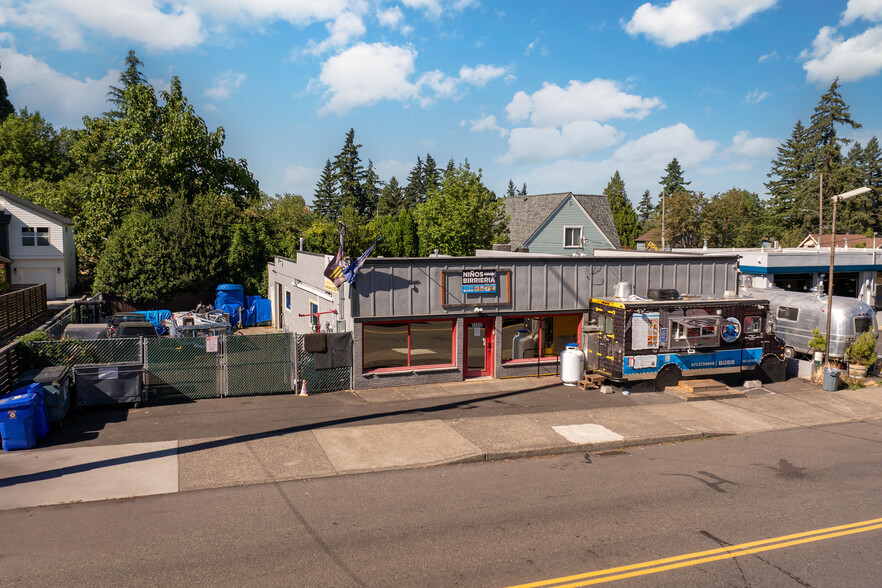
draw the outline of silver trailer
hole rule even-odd
[[[785,354],[790,357],[797,353],[810,353],[808,343],[813,337],[812,330],[818,329],[823,336],[826,332],[828,297],[818,292],[795,292],[774,288],[744,288],[742,293],[748,295],[769,300],[771,313],[777,336],[785,343]],[[872,307],[859,300],[847,297],[833,296],[830,331],[829,354],[831,358],[843,358],[849,345],[863,333],[869,331],[878,337]]]

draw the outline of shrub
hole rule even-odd
[[[875,352],[876,338],[872,332],[865,332],[846,349],[845,359],[850,363],[866,366],[871,366],[877,361],[877,355]]]

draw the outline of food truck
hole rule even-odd
[[[768,300],[731,295],[723,298],[681,297],[676,290],[649,289],[648,299],[632,295],[620,298],[591,298],[589,325],[585,330],[586,369],[620,385],[653,379],[657,390],[676,385],[682,377],[704,377],[727,373],[756,372],[749,375],[768,381],[781,381],[785,378],[784,345],[775,336],[771,328]]]

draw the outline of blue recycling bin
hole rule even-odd
[[[29,391],[24,393],[8,395],[0,399],[0,437],[2,437],[2,448],[6,451],[33,448],[36,442],[35,412],[39,401],[39,397],[36,392]]]

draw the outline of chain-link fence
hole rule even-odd
[[[203,398],[213,398],[221,396],[221,363],[222,344],[219,340],[217,352],[206,351],[206,338],[158,338],[145,340],[145,388],[147,400],[163,402],[193,400]]]
[[[38,369],[51,366],[127,362],[142,362],[141,343],[140,339],[95,339],[93,340],[34,341],[18,345],[18,350],[24,370]]]
[[[305,335],[296,334],[296,355],[297,379],[300,386],[305,382],[307,386],[307,392],[311,394],[337,391],[350,389],[351,381],[351,367],[337,367],[325,369],[316,369],[314,354],[305,351],[304,344]]]
[[[226,338],[226,383],[225,396],[239,396],[257,394],[264,394],[293,391],[295,385],[293,365],[294,361],[292,335],[287,333],[253,336],[236,336]]]
[[[307,381],[310,394],[350,389],[351,367],[335,367],[324,369],[316,365],[316,355],[304,351],[304,335],[279,334],[219,336],[214,340],[202,338],[91,339],[87,340],[35,341],[18,345],[16,351],[24,371],[59,365],[140,363],[144,368],[145,400],[153,402],[191,401],[196,399],[283,393],[299,390],[298,384]]]

